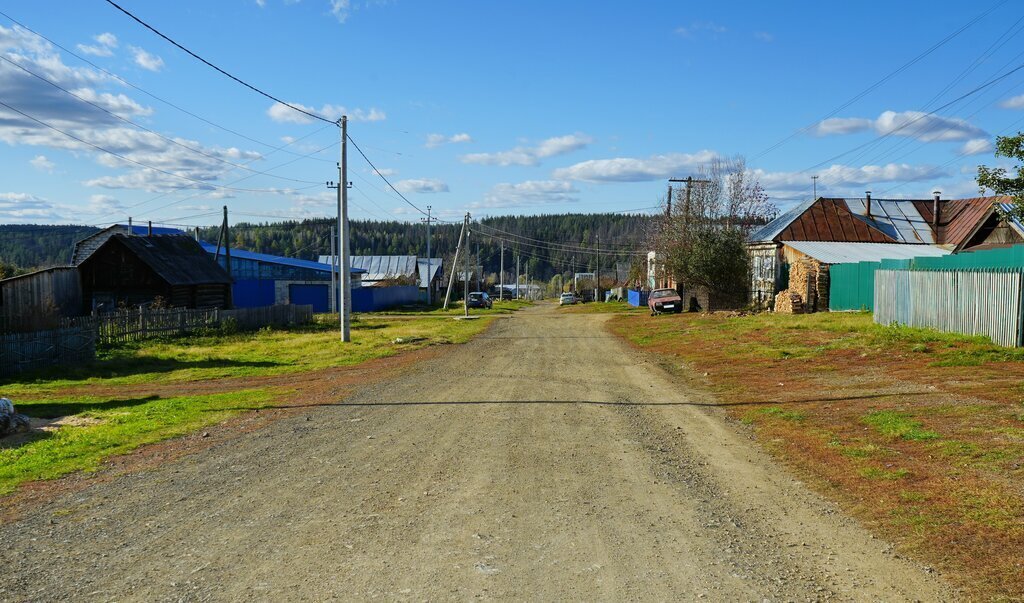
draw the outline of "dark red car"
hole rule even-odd
[[[673,289],[655,289],[648,295],[648,305],[651,311],[652,315],[668,312],[678,313],[683,311],[683,304],[680,295]]]

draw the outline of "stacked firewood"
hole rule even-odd
[[[801,296],[790,289],[782,291],[775,296],[774,311],[778,313],[796,314],[800,314],[804,313],[804,304]]]
[[[829,307],[830,276],[829,269],[829,265],[825,264],[818,264],[817,269],[815,286],[817,295],[815,311],[828,311]]]

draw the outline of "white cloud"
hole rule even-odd
[[[567,167],[554,170],[553,177],[562,180],[574,180],[596,182],[634,182],[660,180],[679,175],[720,157],[715,151],[703,150],[693,154],[676,153],[652,156],[644,159],[632,158],[621,158],[589,160]]]
[[[114,34],[108,32],[92,37],[99,44],[95,45],[90,45],[78,44],[77,49],[85,54],[96,56],[108,57],[113,55],[113,49],[118,48],[118,41]]]
[[[43,155],[38,155],[29,162],[33,167],[41,171],[52,173],[56,166],[53,162]]]
[[[425,146],[428,148],[435,148],[447,144],[467,143],[472,142],[472,137],[467,133],[460,133],[449,136],[443,134],[433,133],[427,135]]]
[[[152,133],[125,126],[120,120],[68,95],[4,62],[0,67],[0,88],[4,94],[4,102],[85,142],[73,139],[15,112],[0,108],[0,142],[12,146],[67,150],[79,156],[93,159],[102,169],[83,184],[108,188],[130,188],[153,192],[167,192],[183,188],[209,190],[228,169],[221,160],[237,163],[261,159],[261,154],[240,149],[208,147],[195,140],[175,139],[179,144],[201,150],[205,156],[184,148]],[[125,94],[105,91],[103,87],[118,85],[117,80],[93,69],[65,65],[53,46],[32,33],[18,27],[6,28],[0,25],[0,51],[13,61],[113,113],[125,117],[151,115],[152,109],[143,106]],[[96,145],[127,158],[182,177],[176,177],[141,167],[128,161],[100,152],[90,145]],[[31,163],[40,169],[47,169],[49,153],[40,153]],[[75,209],[64,205],[56,205],[51,207],[74,216]]]
[[[308,106],[298,103],[291,102],[290,104],[304,111],[322,116],[335,121],[347,114],[349,121],[368,122],[384,121],[386,117],[385,112],[376,108],[371,108],[367,110],[356,108],[350,110],[343,106],[325,104],[319,110],[314,107]],[[313,122],[312,118],[281,103],[274,103],[267,111],[267,115],[274,121],[281,123],[307,124]]]
[[[133,54],[134,62],[144,69],[155,72],[159,72],[164,66],[164,60],[158,56],[151,54],[139,47],[131,46],[130,49]]]
[[[527,181],[517,184],[505,183],[497,184],[484,197],[483,201],[471,204],[469,208],[488,208],[532,206],[556,203],[579,202],[579,192],[571,183],[564,181],[550,181]]]
[[[818,123],[815,127],[814,133],[820,136],[848,134],[867,130],[873,127],[875,122],[871,119],[861,118],[829,118]]]
[[[125,208],[122,203],[113,196],[101,194],[90,195],[88,208],[91,213],[95,215],[115,213],[120,211]],[[185,209],[182,206],[177,209]]]
[[[884,111],[877,119],[861,118],[829,118],[818,123],[814,129],[814,133],[820,136],[855,133],[872,129],[880,135],[890,134],[897,136],[913,138],[925,142],[956,141],[987,137],[986,131],[962,119],[927,114],[919,111],[906,111],[902,112]]]
[[[55,210],[53,205],[45,199],[29,194],[28,193],[8,193],[0,193],[0,221],[4,222],[19,223],[43,222],[61,220],[62,218]]]
[[[351,11],[351,4],[350,0],[330,0],[330,10],[332,15],[341,23],[345,23]]]
[[[1000,103],[1001,107],[1009,109],[1024,109],[1024,94],[1015,96],[1005,100]]]
[[[885,165],[869,165],[858,167],[835,164],[824,170],[816,172],[822,182],[826,182],[831,187],[868,185],[893,182],[909,182],[933,180],[947,176],[946,172],[937,166],[889,163]],[[805,189],[810,181],[810,176],[805,172],[767,172],[759,169],[753,171],[763,187],[771,191]]]
[[[378,168],[380,169],[372,170],[372,172],[379,176],[388,177],[393,176],[398,174],[397,170],[390,168]]]
[[[513,165],[530,166],[538,165],[541,159],[564,154],[584,148],[594,141],[591,137],[581,133],[549,138],[532,147],[520,146],[511,150],[492,153],[479,153],[463,155],[460,159],[463,163],[471,164],[509,166]]]
[[[449,188],[447,184],[440,180],[434,179],[409,179],[399,181],[395,184],[395,188],[403,193],[436,193],[449,192]]]
[[[675,29],[674,33],[682,37],[688,38],[692,38],[701,33],[708,33],[714,36],[727,32],[726,27],[709,21],[698,21],[686,26],[680,26]]]
[[[962,155],[974,155],[992,152],[994,148],[990,139],[986,138],[969,139],[961,148],[960,153]]]
[[[765,43],[769,43],[773,42],[775,38],[772,34],[767,32],[760,31],[754,33],[754,38]]]

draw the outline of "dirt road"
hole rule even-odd
[[[603,331],[599,315],[567,315],[544,305],[501,320],[484,336],[411,368],[395,381],[362,389],[353,396],[147,471],[118,478],[65,496],[0,529],[0,600],[324,600],[445,600],[492,599],[515,600],[949,600],[952,595],[942,582],[919,565],[900,558],[757,451],[755,444],[718,416],[699,393],[683,390],[658,367]]]

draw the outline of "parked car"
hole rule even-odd
[[[682,300],[679,294],[673,289],[658,289],[651,291],[648,297],[648,305],[651,311],[652,315],[668,312],[678,313],[682,312],[683,306]]]
[[[468,308],[492,308],[493,302],[492,298],[486,292],[470,292],[468,299]]]
[[[561,293],[559,305],[572,305],[576,303],[576,299],[574,293]]]

